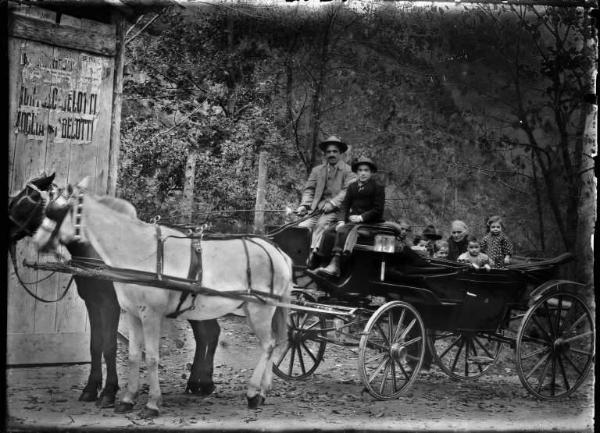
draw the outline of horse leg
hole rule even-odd
[[[116,394],[119,389],[116,365],[118,327],[120,315],[120,308],[112,283],[102,282],[108,286],[102,288],[98,294],[101,299],[101,305],[103,353],[106,366],[106,384],[100,395],[97,405],[102,408],[114,407]]]
[[[128,371],[128,379],[127,388],[121,397],[119,403],[115,405],[115,412],[120,413],[124,413],[132,411],[139,388],[140,367],[142,358],[142,353],[144,342],[144,337],[141,320],[130,313],[126,314],[129,332],[129,348]]]
[[[267,393],[270,389],[271,385],[272,375],[266,371],[267,368],[272,369],[272,354],[275,347],[275,339],[273,336],[272,323],[272,319],[275,307],[267,307],[256,304],[246,304],[244,308],[250,325],[259,341],[263,352],[249,382],[247,394],[248,406],[251,409],[255,409],[259,406],[264,403]]]
[[[87,383],[78,400],[88,402],[97,400],[97,392],[102,386],[102,345],[101,322],[100,312],[98,306],[85,291],[85,288],[80,289],[80,286],[88,288],[82,285],[78,285],[78,292],[84,301],[87,309],[90,323],[90,344],[91,368]]]
[[[213,373],[214,357],[217,346],[220,333],[220,328],[217,319],[200,321],[194,320],[188,320],[193,331],[196,344],[196,348],[192,367],[190,377],[187,384],[186,391],[203,396],[208,396],[214,391],[215,387],[212,378]]]
[[[146,354],[145,353],[147,371],[147,375],[149,383],[149,396],[148,401],[141,413],[142,418],[153,418],[159,416],[159,405],[161,402],[161,393],[158,374],[159,356],[159,342],[161,330],[162,315],[147,308],[142,314],[142,326],[144,335]]]

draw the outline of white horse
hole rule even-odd
[[[157,273],[157,231],[155,225],[146,223],[114,210],[114,203],[107,207],[105,201],[115,202],[112,198],[98,197],[85,193],[85,185],[83,181],[69,197],[56,200],[48,205],[44,222],[33,238],[40,250],[56,249],[58,242],[67,245],[72,242],[89,242],[108,266]],[[225,293],[247,291],[249,287],[258,292],[269,293],[288,303],[292,287],[292,263],[290,258],[274,244],[260,237],[251,237],[245,239],[207,240],[201,242],[202,286]],[[161,394],[158,377],[160,329],[163,317],[177,310],[180,303],[180,292],[174,290],[114,282],[119,304],[127,313],[130,334],[128,384],[116,408],[120,412],[132,411],[139,388],[139,370],[142,357],[142,347],[145,342],[145,356],[149,381],[149,398],[141,415],[147,417],[158,416]],[[248,407],[255,408],[262,403],[272,384],[272,359],[274,347],[287,344],[287,308],[266,303],[245,301],[229,297],[198,295],[195,299],[190,295],[179,307],[183,312],[177,318],[189,320],[204,320],[218,318],[243,306],[250,326],[259,340],[263,352],[249,382],[247,393]],[[162,272],[165,276],[187,278],[193,253],[191,239],[183,237],[179,231],[161,225],[159,234],[164,241]]]

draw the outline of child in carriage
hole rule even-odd
[[[439,258],[446,259],[448,256],[448,242],[444,240],[439,240],[436,242],[436,246],[437,250],[434,254],[433,258]]]
[[[352,164],[352,171],[357,172],[358,179],[349,185],[344,199],[337,215],[338,221],[335,228],[329,229],[324,233],[322,243],[327,242],[327,238],[335,237],[331,262],[325,267],[318,268],[316,272],[335,277],[340,276],[341,255],[343,251],[351,250],[351,242],[347,242],[350,233],[357,233],[353,230],[359,223],[378,223],[383,221],[383,214],[385,199],[385,188],[372,179],[372,175],[378,169],[371,159],[362,156]]]
[[[433,257],[437,251],[436,241],[440,240],[443,237],[438,233],[433,225],[429,225],[423,230],[422,234],[415,237],[414,244],[412,248],[414,250],[421,255],[428,258]]]
[[[481,252],[481,248],[479,242],[475,236],[469,236],[467,239],[468,243],[467,248],[467,252],[461,254],[458,258],[458,262],[466,263],[470,263],[474,269],[478,269],[483,268],[489,271],[491,269],[489,257],[485,254]]]
[[[509,264],[510,264],[513,253],[513,244],[503,232],[504,226],[502,218],[496,215],[489,218],[486,223],[488,232],[483,238],[481,242],[481,250],[489,256],[492,268],[502,268]]]

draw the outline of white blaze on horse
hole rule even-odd
[[[287,341],[287,308],[269,303],[243,301],[227,296],[227,292],[247,292],[250,287],[255,292],[269,293],[287,304],[292,288],[292,263],[290,258],[273,243],[258,236],[241,239],[203,240],[201,258],[202,286],[224,293],[224,296],[188,296],[180,306],[181,295],[178,291],[148,286],[114,283],[119,303],[127,313],[130,335],[128,384],[118,406],[119,412],[132,410],[139,388],[139,370],[144,346],[149,382],[149,397],[142,416],[158,416],[161,397],[158,375],[159,355],[159,341],[162,318],[178,310],[178,318],[190,320],[205,320],[218,318],[237,309],[243,304],[247,319],[259,342],[263,352],[249,382],[247,393],[249,407],[254,408],[262,403],[272,384],[273,349],[280,344],[284,348]],[[74,241],[89,242],[108,266],[155,273],[160,266],[163,276],[188,278],[194,251],[191,239],[184,237],[178,230],[161,226],[158,232],[155,225],[146,223],[116,211],[113,198],[95,196],[85,193],[85,185],[83,181],[67,200],[56,200],[48,205],[44,222],[33,238],[40,249],[56,248],[58,242],[67,245]],[[157,236],[165,240],[160,254]]]

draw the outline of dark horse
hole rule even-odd
[[[117,337],[120,309],[112,282],[76,276],[74,278],[79,296],[84,300],[88,313],[91,331],[90,349],[91,359],[91,369],[87,383],[79,397],[79,401],[95,401],[98,406],[105,408],[114,406],[116,393],[119,388],[116,366]],[[20,239],[33,234],[42,223],[49,194],[52,189],[55,174],[48,176],[42,176],[29,182],[23,190],[9,199],[9,238],[12,250]],[[196,343],[195,354],[190,376],[185,391],[205,396],[211,394],[215,388],[212,378],[214,356],[218,342],[220,330],[217,319],[201,321],[189,320]],[[79,243],[72,243],[66,248],[73,257],[100,258],[91,246]],[[102,355],[106,363],[107,369],[106,384],[102,390]]]

